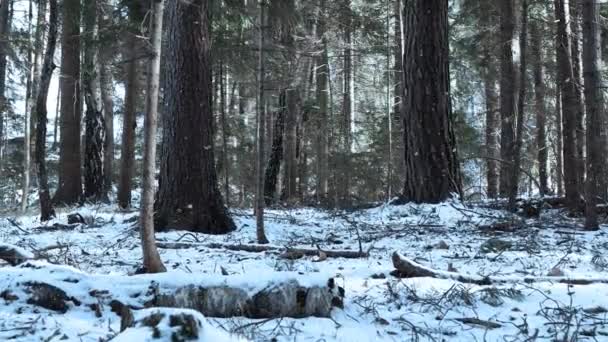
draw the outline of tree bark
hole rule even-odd
[[[228,152],[228,140],[229,136],[227,118],[226,106],[227,80],[226,69],[222,61],[219,66],[220,69],[220,108],[220,116],[222,131],[222,162],[224,178],[224,195],[227,207],[230,205],[230,185],[229,181],[230,175],[230,169]]]
[[[139,93],[140,84],[138,74],[138,62],[137,58],[139,47],[139,41],[135,32],[129,32],[127,40],[128,42],[127,50],[126,79],[123,124],[120,174],[117,195],[118,203],[121,208],[128,208],[131,204],[131,195],[134,172],[135,154],[135,141],[136,119],[137,101]],[[135,9],[131,9],[129,14],[133,17],[138,17]]]
[[[567,4],[569,8],[570,14],[569,24],[571,29],[571,47],[572,65],[574,77],[574,83],[577,96],[576,100],[578,109],[576,119],[576,149],[579,166],[578,167],[578,182],[582,188],[585,183],[585,104],[583,97],[583,86],[582,49],[582,32],[581,25],[582,21],[581,12],[581,1],[568,1]]]
[[[596,205],[605,201],[607,188],[606,179],[607,167],[606,163],[608,139],[605,131],[606,121],[605,105],[602,86],[601,61],[601,53],[600,6],[598,0],[583,0],[583,33],[584,41],[583,50],[584,84],[587,115],[586,122],[587,154],[587,179],[585,187],[586,218],[585,225],[587,230],[599,230]]]
[[[61,72],[62,78],[61,87],[60,150],[59,170],[58,174],[59,178],[58,188],[54,197],[55,202],[69,205],[80,201],[82,194],[81,151],[81,111],[80,78],[80,0],[64,0],[62,6],[62,21],[63,19],[61,42]]]
[[[352,140],[351,124],[352,120],[352,96],[351,92],[353,68],[352,59],[352,17],[350,0],[343,0],[343,6],[342,11],[344,14],[344,41],[345,47],[343,53],[343,82],[342,105],[341,122],[339,126],[340,130],[340,140],[342,143],[340,147],[340,164],[336,165],[339,177],[337,181],[337,194],[339,207],[345,207],[350,205],[350,179],[351,175],[350,164],[350,159]]]
[[[152,5],[152,16],[150,22],[150,42],[152,46],[152,56],[148,63],[148,75],[146,97],[146,115],[144,123],[144,143],[142,193],[140,217],[140,234],[142,243],[143,261],[143,267],[147,273],[165,272],[166,269],[161,260],[156,245],[154,230],[154,208],[156,157],[156,139],[158,108],[161,51],[164,4],[163,0],[153,0]]]
[[[103,160],[104,176],[103,187],[104,197],[112,192],[114,157],[114,123],[113,80],[112,73],[109,66],[112,62],[112,58],[115,48],[111,41],[111,37],[107,35],[102,35],[99,40],[104,43],[99,45],[99,52],[98,65],[103,117],[105,125],[105,138],[103,148],[104,153]],[[99,27],[105,31],[110,29],[112,24],[110,14],[112,9],[107,0],[102,0],[101,7],[98,16]]]
[[[527,0],[521,0],[522,5],[521,18],[521,24],[519,41],[520,59],[520,67],[519,74],[520,78],[517,110],[516,129],[516,137],[513,155],[513,165],[511,177],[509,182],[510,186],[508,207],[512,211],[516,211],[516,202],[519,186],[520,174],[522,155],[523,138],[525,122],[525,105],[527,86],[527,60],[526,55],[527,51],[528,17],[528,4]]]
[[[83,23],[84,21],[84,62],[84,71],[83,75],[84,91],[84,96],[86,105],[85,118],[85,145],[84,168],[84,199],[93,202],[97,202],[105,199],[104,187],[103,148],[105,137],[105,125],[102,113],[97,63],[98,56],[96,44],[98,44],[97,1],[93,0],[84,0]]]
[[[501,197],[507,197],[511,187],[509,184],[513,169],[513,152],[515,136],[514,128],[515,124],[515,69],[513,61],[513,44],[515,25],[514,5],[512,0],[501,0],[499,4],[500,30],[499,34],[500,46],[500,113],[501,125],[500,148],[500,156],[502,160],[508,161],[511,163],[501,163],[500,172],[499,192]]]
[[[6,90],[6,77],[7,55],[9,47],[10,33],[11,28],[9,19],[12,0],[3,0],[0,4],[0,146],[4,140],[4,120],[7,110],[7,101],[5,92]],[[1,154],[0,158],[2,158]]]
[[[531,55],[533,59],[534,88],[535,106],[534,110],[536,115],[536,137],[535,141],[537,153],[536,156],[538,165],[539,181],[540,185],[539,194],[542,196],[549,194],[547,166],[548,160],[548,150],[546,134],[546,121],[547,111],[545,101],[546,91],[545,86],[542,43],[542,38],[539,24],[532,21],[530,26],[531,44]]]
[[[403,200],[419,203],[438,203],[448,198],[454,193],[461,194],[461,177],[456,152],[455,136],[452,127],[452,116],[450,98],[448,30],[448,0],[436,1],[416,0],[406,3],[403,11],[404,51],[403,59],[404,71],[404,112],[403,117],[405,129],[404,133],[406,170],[406,180],[403,193]]]
[[[500,158],[499,137],[499,129],[498,125],[500,121],[499,114],[499,97],[497,89],[497,79],[496,74],[497,62],[495,54],[493,52],[496,47],[494,26],[497,22],[495,12],[490,2],[486,1],[480,1],[481,9],[480,23],[483,31],[482,40],[482,62],[483,68],[482,72],[484,85],[485,105],[485,154],[493,159],[486,159],[486,178],[487,188],[486,192],[488,198],[495,198],[498,196],[499,174],[499,164],[495,159]]]
[[[55,214],[52,204],[49,191],[46,164],[46,147],[47,101],[48,91],[53,71],[55,67],[53,60],[55,51],[58,27],[57,0],[49,0],[50,7],[49,28],[48,39],[41,75],[40,83],[37,95],[35,110],[37,120],[36,133],[36,161],[39,190],[38,190],[41,215],[41,221],[49,221]]]
[[[210,21],[208,1],[195,0],[188,2],[172,1],[167,4],[167,26],[166,66],[163,81],[165,109],[161,158],[161,166],[156,206],[158,228],[182,228],[205,233],[222,234],[235,230],[235,225],[229,215],[218,187],[214,153],[210,47],[211,42],[209,34]]]
[[[274,124],[273,137],[270,154],[268,160],[265,170],[264,191],[264,197],[265,205],[268,206],[272,205],[276,200],[277,185],[281,162],[283,155],[283,140],[285,125],[286,112],[288,111],[287,104],[287,89],[282,89],[279,96],[279,110],[277,113]]]
[[[556,130],[556,136],[557,144],[555,153],[556,157],[556,179],[557,193],[559,197],[564,196],[563,166],[563,129],[562,125],[563,121],[563,117],[561,88],[558,82],[557,86],[555,104],[556,102],[556,116],[555,120]]]
[[[265,203],[264,196],[264,190],[265,140],[265,121],[266,113],[264,93],[265,79],[265,57],[264,53],[265,29],[266,22],[265,19],[265,4],[262,0],[259,5],[260,10],[259,23],[260,27],[259,32],[259,38],[258,85],[257,122],[257,137],[256,160],[256,183],[255,205],[256,227],[256,234],[258,243],[265,244],[269,242],[265,234],[264,223],[264,207]]]
[[[569,202],[569,209],[576,212],[580,207],[579,176],[580,171],[579,169],[580,163],[577,151],[576,126],[577,118],[580,109],[573,71],[571,54],[570,31],[568,23],[569,19],[567,9],[564,5],[564,0],[555,0],[555,15],[557,22],[557,37],[556,48],[558,68],[558,80],[560,87],[562,105],[563,139],[563,146],[565,195]]]
[[[318,203],[322,201],[328,196],[329,158],[329,150],[328,137],[329,133],[328,120],[328,95],[329,61],[327,49],[326,26],[326,0],[321,0],[320,11],[317,21],[317,39],[321,41],[321,54],[317,57],[316,84],[316,93],[318,108],[319,108],[315,119],[317,132],[316,134],[317,174],[316,195]]]

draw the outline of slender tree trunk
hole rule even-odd
[[[513,61],[513,44],[515,24],[515,20],[513,0],[501,0],[499,4],[500,30],[499,36],[500,44],[500,111],[501,125],[500,148],[500,156],[503,161],[509,161],[501,163],[500,172],[499,192],[501,197],[507,197],[511,187],[509,184],[513,170],[513,151],[515,136],[514,128],[515,122],[515,69]]]
[[[555,121],[556,129],[557,144],[556,159],[556,175],[557,193],[560,197],[564,195],[563,166],[563,125],[562,127],[563,119],[562,100],[561,88],[558,83],[556,93],[556,117]]]
[[[486,168],[487,198],[495,198],[498,196],[499,184],[499,164],[497,160],[500,158],[499,138],[499,125],[500,121],[499,112],[500,111],[496,72],[498,65],[494,51],[496,45],[495,32],[493,28],[497,21],[495,10],[489,1],[480,1],[480,11],[482,14],[480,18],[481,29],[483,30],[482,41],[482,54],[483,76],[485,100],[485,152],[488,157],[485,162]]]
[[[316,116],[317,130],[317,152],[317,176],[316,193],[318,202],[324,201],[328,197],[329,157],[329,150],[328,137],[329,133],[328,120],[328,94],[329,60],[327,51],[326,26],[325,10],[326,0],[321,0],[320,11],[317,23],[317,38],[321,40],[321,45],[322,52],[318,58],[316,74],[316,92],[318,107],[317,118]]]
[[[583,27],[584,43],[583,48],[584,84],[587,115],[586,121],[587,135],[587,180],[585,189],[586,211],[585,228],[591,230],[599,230],[596,205],[605,201],[607,188],[606,177],[608,169],[606,164],[608,140],[605,129],[607,123],[602,85],[601,62],[601,53],[600,6],[598,0],[583,0]]]
[[[218,184],[215,163],[212,102],[210,17],[209,1],[204,0],[193,0],[188,2],[178,1],[167,2],[167,21],[165,57],[164,96],[165,108],[161,157],[161,166],[156,206],[158,228],[181,228],[211,234],[222,234],[234,230],[235,226],[226,209]]]
[[[35,42],[33,45],[29,39],[28,50],[28,62],[29,68],[26,89],[26,96],[25,100],[26,106],[24,116],[24,153],[23,176],[21,207],[22,212],[26,211],[28,204],[28,198],[30,185],[31,165],[31,126],[30,121],[33,120],[33,105],[32,94],[34,79],[34,68],[33,66]],[[33,0],[29,0],[29,16],[28,33],[31,34],[32,32]],[[42,0],[39,4],[38,13],[41,13]],[[3,128],[3,124],[0,119],[0,132]],[[2,142],[1,133],[0,135],[0,145]],[[4,10],[0,6],[0,10]],[[37,30],[41,26],[37,26]]]
[[[264,191],[264,197],[265,203],[268,207],[275,202],[276,198],[278,176],[280,170],[281,160],[283,156],[283,138],[285,126],[285,119],[287,110],[287,90],[283,89],[280,93],[279,100],[279,109],[274,124],[273,137],[270,154],[268,160],[265,170]]]
[[[101,107],[101,102],[97,64],[98,57],[96,44],[98,39],[97,8],[97,0],[84,0],[84,10],[83,14],[84,30],[84,70],[83,77],[85,104],[86,102],[85,123],[86,132],[85,137],[84,178],[84,198],[88,201],[97,202],[105,199],[104,187],[103,148],[105,137],[105,125]]]
[[[344,0],[343,11],[345,13],[344,28],[344,45],[345,43],[343,62],[343,82],[342,105],[341,122],[339,131],[341,144],[340,149],[340,163],[338,173],[340,179],[337,182],[338,187],[337,191],[338,199],[338,206],[343,207],[348,206],[350,201],[350,156],[352,141],[351,134],[352,110],[351,87],[353,66],[352,63],[352,26],[352,19],[350,5],[350,0]]]
[[[7,111],[6,90],[6,74],[8,43],[10,36],[10,21],[9,19],[12,0],[3,0],[0,4],[0,162],[2,157],[2,150],[1,146],[4,140],[4,118]]]
[[[576,149],[579,166],[578,167],[578,181],[582,188],[585,183],[585,103],[583,96],[583,80],[582,57],[582,50],[581,46],[583,41],[581,25],[582,21],[581,14],[581,1],[568,0],[566,5],[568,5],[570,13],[571,43],[571,51],[572,65],[574,77],[574,83],[576,90],[577,96],[576,100],[577,104],[576,129]]]
[[[139,82],[137,57],[139,48],[138,38],[136,36],[134,31],[128,34],[127,58],[128,60],[126,67],[126,79],[122,141],[120,173],[117,197],[120,208],[128,208],[131,204],[131,195],[134,172],[135,154],[135,140],[136,120],[137,100],[140,86]]]
[[[265,4],[262,0],[260,6],[259,54],[259,65],[258,86],[259,90],[258,94],[257,113],[257,143],[256,166],[256,193],[255,200],[256,232],[258,243],[264,244],[269,242],[265,234],[264,223],[264,208],[265,202],[264,197],[264,193],[265,137],[265,106],[264,89],[265,67],[264,45],[265,27],[266,23],[265,18]]]
[[[147,273],[157,273],[166,271],[156,247],[156,241],[154,231],[154,206],[156,163],[156,135],[157,125],[161,51],[164,4],[163,0],[153,0],[152,5],[152,15],[150,21],[150,42],[152,46],[152,56],[148,63],[148,76],[146,96],[146,114],[144,124],[144,136],[142,195],[140,215],[141,235],[144,268]]]
[[[220,104],[221,108],[220,113],[221,117],[220,117],[222,129],[222,161],[224,177],[224,195],[227,207],[230,205],[230,195],[229,186],[230,170],[228,150],[228,140],[229,136],[227,119],[226,106],[227,78],[223,62],[220,62],[220,75],[221,79],[220,92]]]
[[[527,51],[528,13],[528,4],[527,0],[521,0],[522,6],[520,35],[519,39],[520,59],[520,67],[519,76],[520,76],[516,126],[516,137],[513,155],[513,171],[509,182],[511,187],[509,193],[509,209],[516,212],[516,201],[519,185],[522,155],[523,138],[525,122],[525,105],[527,85],[527,60],[526,55]]]
[[[578,96],[573,72],[570,43],[570,31],[568,23],[569,18],[567,9],[564,5],[564,0],[555,0],[555,14],[557,22],[557,41],[556,46],[557,50],[558,78],[561,93],[563,130],[564,178],[566,197],[569,203],[569,208],[573,211],[580,209],[579,174],[581,170],[579,169],[580,163],[577,151],[576,126],[577,118],[580,108],[578,101]]]
[[[531,52],[534,75],[534,90],[535,102],[536,124],[536,157],[538,165],[539,181],[540,185],[539,194],[543,196],[549,193],[547,168],[548,160],[548,150],[546,134],[546,116],[547,111],[545,101],[545,96],[546,92],[545,87],[542,42],[542,37],[538,24],[532,21],[530,26],[531,42]]]
[[[37,174],[39,185],[39,198],[41,213],[41,221],[47,221],[55,216],[49,192],[46,165],[46,133],[47,111],[46,107],[48,92],[52,74],[55,67],[53,60],[56,43],[58,27],[57,0],[49,0],[50,6],[49,29],[48,40],[44,58],[40,81],[35,108],[36,118],[37,118],[36,157]]]
[[[112,61],[112,56],[114,52],[114,46],[110,41],[111,37],[104,35],[100,37],[99,52],[98,65],[103,117],[105,124],[105,139],[103,149],[104,153],[103,160],[103,169],[104,181],[103,188],[104,196],[107,196],[112,190],[114,158],[114,123],[113,82],[112,73],[109,65]],[[99,26],[105,31],[111,29],[111,7],[107,0],[103,0],[98,15]]]
[[[406,3],[403,10],[404,48],[403,62],[405,79],[404,86],[404,138],[406,149],[406,181],[403,194],[403,200],[419,203],[435,203],[445,200],[455,193],[461,194],[461,181],[454,134],[452,127],[452,116],[450,98],[448,28],[448,1],[413,0]]]
[[[64,0],[62,4],[62,17],[63,21],[61,43],[61,73],[62,77],[61,88],[60,149],[59,172],[59,183],[54,199],[56,203],[71,204],[79,202],[82,194],[81,151],[81,113],[80,72],[80,0]]]

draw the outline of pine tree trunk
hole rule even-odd
[[[593,230],[599,229],[597,215],[596,204],[605,202],[607,186],[606,177],[608,169],[606,164],[608,140],[605,132],[606,124],[605,102],[603,97],[601,66],[602,65],[600,35],[600,6],[598,0],[583,0],[583,28],[584,42],[583,49],[584,83],[587,116],[586,120],[587,136],[587,180],[585,188],[586,212],[586,218],[585,225],[586,229]]]
[[[500,165],[499,193],[501,197],[507,197],[511,187],[509,183],[513,172],[513,151],[515,136],[514,128],[515,122],[515,69],[513,61],[513,44],[515,25],[515,21],[513,0],[501,0],[499,4],[500,30],[499,34],[500,46],[500,113],[501,125],[500,148],[500,157],[503,161]]]
[[[108,36],[101,36],[101,41],[104,43],[99,45],[99,54],[98,65],[103,117],[105,124],[105,137],[103,149],[104,153],[103,161],[104,177],[103,192],[106,197],[112,190],[114,159],[114,122],[113,83],[113,79],[109,64],[112,62],[112,56],[114,52],[114,46],[109,40],[112,38]],[[110,29],[112,24],[110,14],[112,9],[107,0],[102,0],[101,9],[98,14],[99,27],[105,31]]]
[[[316,94],[318,106],[318,111],[315,119],[317,132],[316,133],[317,174],[316,195],[319,202],[323,201],[328,197],[329,157],[329,150],[328,137],[329,133],[328,120],[328,92],[329,62],[327,48],[325,13],[326,0],[321,0],[320,10],[317,23],[317,38],[321,41],[321,45],[322,52],[318,58],[317,62],[316,79]]]
[[[37,174],[39,185],[39,200],[41,212],[41,221],[48,221],[55,215],[50,196],[48,184],[48,179],[46,167],[46,147],[47,101],[48,91],[54,67],[53,59],[56,45],[58,26],[57,0],[49,0],[50,6],[49,29],[47,46],[46,48],[35,108],[37,122],[36,129],[36,160]]]
[[[580,162],[578,158],[576,132],[577,118],[580,109],[572,64],[571,52],[570,33],[566,8],[564,5],[564,0],[555,0],[555,14],[557,22],[557,38],[556,47],[558,70],[558,80],[560,87],[562,107],[563,153],[565,194],[569,204],[569,208],[573,211],[580,209],[580,195],[579,170]]]
[[[123,127],[121,145],[121,162],[117,197],[120,208],[128,208],[131,204],[131,193],[134,174],[135,152],[135,139],[136,121],[137,99],[140,91],[140,87],[138,73],[138,63],[137,58],[140,44],[137,37],[134,32],[129,32],[128,37],[126,75]]]
[[[101,107],[101,102],[97,64],[97,48],[96,46],[98,38],[97,11],[97,1],[93,0],[84,0],[83,20],[84,24],[84,70],[83,74],[84,94],[86,106],[85,119],[85,145],[84,168],[84,197],[86,201],[97,202],[105,198],[104,188],[103,148],[105,137],[105,125]]]
[[[265,141],[266,110],[264,97],[265,93],[265,68],[264,54],[265,28],[266,23],[265,18],[265,4],[262,0],[259,5],[260,9],[259,23],[260,27],[259,32],[259,40],[258,87],[257,120],[257,134],[256,157],[256,186],[255,205],[256,227],[256,234],[258,243],[264,244],[269,242],[265,234],[264,223],[264,204],[265,206],[264,191]]]
[[[297,155],[297,146],[298,110],[298,89],[286,89],[286,96],[287,108],[286,116],[284,162],[284,189],[283,198],[286,203],[293,204],[297,199],[297,174],[298,170]]]
[[[265,170],[264,191],[264,199],[266,206],[272,205],[276,200],[277,184],[283,152],[283,137],[284,133],[286,112],[288,111],[286,100],[288,90],[284,89],[280,91],[279,100],[279,110],[275,119],[273,133],[273,137],[270,154],[268,160]]]
[[[164,4],[163,0],[153,0],[152,5],[152,15],[150,19],[150,43],[152,47],[152,56],[148,63],[148,74],[146,97],[146,115],[144,123],[143,177],[142,182],[142,194],[140,215],[141,235],[143,258],[143,267],[147,273],[157,273],[166,271],[156,247],[156,241],[154,231],[154,199],[156,184],[156,138],[158,109],[160,66]]]
[[[510,181],[509,201],[508,205],[510,210],[516,212],[516,200],[519,188],[520,173],[522,161],[522,154],[523,138],[525,122],[525,106],[527,82],[527,60],[526,55],[527,51],[528,13],[528,4],[527,0],[521,0],[522,5],[521,18],[521,24],[519,41],[520,59],[520,64],[519,77],[520,75],[516,127],[516,137],[513,154],[513,168]]]
[[[351,47],[352,41],[352,16],[350,6],[350,0],[344,0],[343,9],[341,10],[345,13],[344,28],[344,45],[345,43],[343,62],[343,83],[342,108],[340,130],[340,140],[342,143],[340,147],[340,161],[337,172],[339,176],[337,183],[338,206],[345,207],[350,205],[350,177],[351,173],[350,166],[350,156],[352,140],[351,124],[352,118],[352,101],[351,97],[352,73],[353,69],[352,64],[352,51]]]
[[[556,136],[557,144],[555,153],[556,157],[556,179],[557,193],[559,197],[564,196],[563,165],[563,126],[562,128],[563,118],[562,101],[561,88],[558,82],[557,86],[555,104],[556,102],[556,116],[555,120],[556,130]]]
[[[461,180],[451,116],[448,32],[448,0],[437,1],[415,0],[406,3],[403,12],[404,48],[403,60],[405,81],[404,86],[404,138],[406,149],[405,159],[406,163],[406,179],[403,195],[404,200],[419,203],[435,203],[445,200],[453,194],[461,194]]]
[[[79,202],[82,195],[81,150],[81,110],[80,75],[80,0],[64,0],[62,4],[62,21],[63,19],[61,42],[61,71],[62,79],[61,86],[60,149],[59,172],[59,185],[54,197],[55,203],[72,204]]]
[[[583,80],[582,57],[582,36],[581,21],[582,23],[580,1],[569,0],[567,4],[569,8],[570,15],[571,41],[571,49],[572,65],[574,77],[574,83],[576,90],[577,96],[576,100],[577,104],[576,129],[576,148],[578,163],[578,181],[582,188],[585,183],[585,118],[585,102],[583,98]]]
[[[209,34],[210,22],[208,2],[203,0],[194,0],[189,2],[175,1],[168,2],[165,58],[164,95],[165,108],[161,157],[161,166],[156,206],[158,228],[181,228],[205,233],[222,234],[234,230],[235,226],[225,206],[218,186],[214,153],[211,68],[210,47],[211,42]]]
[[[230,194],[229,187],[230,169],[228,151],[228,140],[229,136],[227,118],[226,107],[227,77],[224,64],[220,62],[220,88],[220,116],[222,131],[222,162],[224,178],[224,195],[227,207],[230,205]]]
[[[495,32],[493,28],[497,21],[495,11],[489,2],[485,1],[480,1],[482,15],[480,19],[481,28],[484,32],[481,38],[482,48],[482,53],[483,77],[485,101],[485,153],[488,158],[485,160],[486,168],[487,198],[495,198],[498,196],[499,164],[497,160],[500,156],[499,139],[499,109],[500,111],[497,83],[496,70],[498,66],[495,54],[493,52],[496,46]]]
[[[9,18],[10,14],[10,9],[12,0],[3,0],[0,4],[0,146],[4,140],[4,118],[7,111],[6,86],[6,73],[8,44],[10,32]],[[0,158],[3,158],[2,154],[0,152]],[[1,159],[0,160],[0,166],[2,166]]]
[[[538,165],[539,181],[540,185],[539,194],[542,196],[549,194],[547,169],[548,159],[548,150],[546,134],[546,120],[547,111],[545,103],[545,96],[546,92],[545,87],[542,42],[542,37],[538,24],[533,21],[530,24],[531,44],[531,55],[533,59],[534,88],[535,106],[534,110],[536,114],[536,137],[535,141],[537,150],[536,157]]]

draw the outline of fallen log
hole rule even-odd
[[[157,247],[165,249],[178,249],[199,248],[224,249],[235,251],[241,251],[254,253],[269,252],[275,252],[282,253],[283,258],[296,259],[305,256],[319,256],[324,254],[325,257],[334,258],[365,258],[369,256],[368,252],[359,251],[343,250],[310,249],[281,247],[275,246],[248,244],[232,244],[210,243],[205,244],[180,242],[167,242],[157,241]]]
[[[301,275],[295,272],[257,272],[255,276],[247,275],[235,275],[227,276],[183,273],[175,271],[161,274],[125,276],[109,275],[90,275],[66,266],[59,266],[37,261],[30,261],[15,267],[0,269],[0,293],[7,291],[4,296],[17,304],[28,305],[63,313],[76,306],[88,307],[98,318],[105,312],[114,312],[129,322],[130,310],[158,307],[185,308],[195,310],[209,317],[224,317],[243,316],[251,318],[308,317],[329,317],[334,307],[342,307],[344,290],[338,286],[332,277],[320,274]],[[1,288],[2,284],[7,284],[8,288]]]
[[[573,285],[587,285],[597,283],[608,283],[608,278],[569,278],[565,276],[514,277],[485,277],[470,275],[465,275],[455,272],[447,272],[433,269],[422,265],[401,255],[397,252],[392,253],[392,261],[395,268],[390,274],[398,278],[432,277],[432,278],[453,280],[457,282],[481,285],[504,284],[550,282],[563,283]]]
[[[33,254],[17,246],[12,245],[8,244],[0,244],[0,259],[5,261],[13,266],[20,264],[35,257]]]

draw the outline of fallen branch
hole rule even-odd
[[[269,252],[280,252],[284,258],[295,259],[305,256],[319,256],[323,255],[330,258],[365,258],[369,256],[368,252],[353,251],[347,250],[338,250],[312,249],[292,248],[273,246],[261,245],[239,244],[229,244],[213,243],[203,244],[179,242],[157,242],[157,247],[165,249],[179,249],[198,248],[225,249],[233,251],[241,251],[254,253]]]
[[[17,246],[6,244],[0,244],[0,259],[5,261],[9,263],[10,265],[15,266],[24,262],[31,259],[34,259],[35,257],[33,254]]]
[[[436,270],[422,265],[399,254],[398,252],[394,252],[392,256],[392,261],[395,268],[390,274],[396,277],[403,278],[430,277],[440,279],[447,279],[465,283],[481,285],[504,284],[549,282],[562,283],[574,285],[585,285],[601,283],[608,283],[608,278],[570,278],[563,276],[525,277],[487,277],[465,275],[455,272],[448,272]]]

